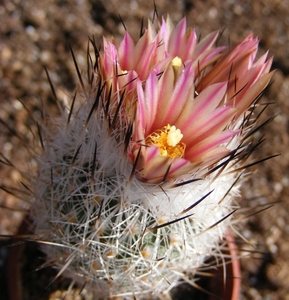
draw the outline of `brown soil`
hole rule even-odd
[[[261,128],[258,134],[267,136],[262,148],[254,154],[256,160],[281,152],[281,156],[266,161],[251,169],[254,176],[244,185],[242,207],[254,207],[272,202],[277,202],[272,208],[251,217],[243,224],[239,231],[254,247],[246,249],[257,251],[249,258],[243,259],[242,299],[289,299],[289,243],[288,239],[289,227],[289,180],[288,176],[289,154],[288,150],[289,104],[287,99],[289,95],[289,1],[263,0],[254,1],[244,0],[208,0],[204,1],[188,0],[155,0],[159,15],[170,14],[175,22],[186,15],[190,26],[195,27],[198,34],[203,36],[217,29],[224,29],[222,40],[233,44],[243,39],[250,31],[260,38],[260,54],[270,49],[270,55],[274,55],[273,67],[277,68],[272,85],[265,93],[262,102],[274,102],[261,117],[263,121],[269,117],[276,116],[268,126]],[[27,126],[34,126],[24,106],[19,103],[17,99],[21,99],[25,106],[36,115],[40,113],[39,106],[46,103],[53,108],[52,93],[44,69],[46,67],[55,86],[57,94],[63,96],[74,89],[77,79],[70,53],[69,44],[73,47],[80,67],[85,69],[85,56],[88,36],[95,36],[97,42],[101,43],[101,35],[113,35],[118,39],[124,31],[119,15],[130,33],[136,38],[139,34],[142,17],[152,17],[154,9],[153,1],[81,0],[29,0],[25,1],[13,0],[1,0],[0,5],[0,101],[1,105],[0,119],[23,136],[27,142],[31,140],[31,133],[26,131]],[[28,205],[16,191],[7,193],[0,189],[0,234],[14,234]],[[21,169],[27,162],[33,164],[27,153],[13,133],[1,121],[0,151]],[[20,179],[18,173],[0,163],[1,186],[17,187]],[[1,247],[0,268],[3,264],[7,248]],[[3,290],[0,295],[5,295]]]

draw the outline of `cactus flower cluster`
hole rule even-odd
[[[156,26],[149,21],[147,27],[136,44],[127,31],[119,44],[104,38],[103,49],[99,52],[95,46],[95,60],[88,51],[88,74],[80,76],[82,89],[72,100],[72,105],[62,112],[61,116],[50,120],[41,126],[43,152],[38,158],[38,173],[34,182],[31,213],[34,223],[34,231],[41,241],[49,263],[58,268],[59,273],[92,290],[101,299],[113,297],[140,299],[151,297],[165,298],[169,296],[171,290],[182,282],[194,284],[199,269],[210,256],[222,258],[221,242],[230,226],[238,205],[237,201],[244,163],[252,149],[250,133],[255,124],[253,109],[258,98],[268,84],[273,74],[270,70],[272,60],[265,54],[256,60],[259,40],[251,34],[231,49],[215,45],[220,33],[214,32],[199,41],[194,30],[188,29],[185,17],[174,27],[169,17]]]

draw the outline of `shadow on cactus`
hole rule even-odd
[[[187,28],[185,17],[174,27],[169,17],[156,25],[149,21],[147,29],[143,29],[140,39],[135,44],[127,31],[119,45],[104,38],[103,49],[99,51],[94,41],[90,40],[87,55],[87,73],[82,75],[72,52],[80,82],[80,88],[72,98],[70,106],[60,101],[60,116],[49,119],[38,127],[42,151],[37,157],[38,172],[36,176],[31,178],[31,205],[30,216],[33,221],[33,231],[47,257],[47,262],[78,284],[92,290],[99,298],[119,297],[126,298],[169,298],[172,289],[185,282],[197,287],[198,272],[208,258],[215,257],[215,262],[208,267],[223,263],[227,247],[223,240],[227,231],[245,217],[238,212],[239,188],[246,175],[245,169],[255,163],[247,160],[251,154],[264,140],[253,141],[252,136],[261,125],[256,125],[260,114],[254,114],[259,99],[274,73],[270,71],[272,59],[267,59],[267,53],[255,61],[258,48],[258,39],[250,35],[231,49],[217,46],[219,32],[215,32],[198,41],[195,31]]]

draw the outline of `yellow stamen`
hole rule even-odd
[[[177,79],[179,76],[182,69],[181,67],[182,65],[182,61],[177,55],[172,61],[172,66],[174,74],[174,84],[175,84]]]
[[[181,57],[180,59],[177,55],[172,61],[172,66],[176,67],[180,67],[182,64],[182,62]]]
[[[165,126],[161,129],[157,130],[151,134],[146,138],[146,143],[148,146],[153,145],[158,147],[159,151],[162,156],[168,156],[171,158],[179,158],[183,157],[185,150],[185,144],[181,142],[183,135],[180,130],[176,128],[176,126],[172,126],[168,124],[169,125]]]

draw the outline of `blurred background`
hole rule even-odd
[[[288,175],[289,155],[288,147],[289,109],[289,0],[267,0],[204,0],[155,0],[158,16],[170,15],[175,24],[185,15],[189,25],[196,29],[198,36],[202,37],[218,28],[223,32],[220,43],[234,45],[252,32],[260,39],[260,55],[269,50],[269,56],[274,56],[273,69],[277,69],[270,87],[266,91],[260,103],[272,103],[261,117],[261,123],[272,116],[276,116],[268,125],[260,129],[256,136],[265,136],[266,140],[254,155],[254,161],[280,152],[281,155],[248,169],[252,174],[251,178],[244,184],[240,203],[242,207],[255,207],[270,203],[275,203],[273,207],[250,218],[240,226],[240,233],[251,245],[252,254],[247,258],[242,259],[242,299],[266,300],[289,299],[289,179]],[[18,167],[24,170],[27,163],[33,166],[33,161],[17,137],[5,124],[24,137],[25,143],[33,138],[27,127],[36,127],[25,107],[34,114],[40,114],[39,107],[48,106],[53,112],[54,106],[51,90],[44,69],[47,68],[58,95],[64,98],[72,93],[77,83],[77,78],[69,47],[69,43],[73,49],[80,68],[86,69],[86,52],[88,37],[94,36],[97,44],[101,45],[103,35],[119,40],[124,32],[123,22],[129,32],[135,39],[139,37],[142,19],[146,25],[147,18],[152,18],[154,13],[154,0],[119,1],[115,0],[0,0],[0,6],[0,131],[0,151]],[[17,188],[22,180],[17,172],[0,163],[0,234],[15,234],[23,216],[23,211],[28,210],[29,204],[4,191],[8,185]],[[0,267],[3,266],[7,248],[0,247]],[[1,286],[5,285],[4,273],[1,278]],[[5,246],[5,240],[0,245]],[[0,298],[5,294],[0,292]]]

